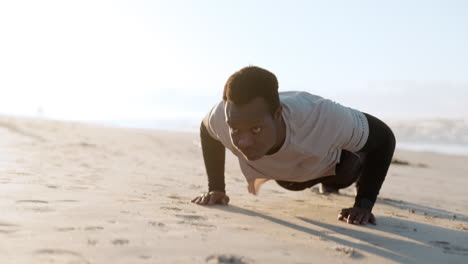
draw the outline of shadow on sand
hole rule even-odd
[[[468,215],[460,213],[452,212],[443,209],[435,208],[404,201],[384,198],[378,200],[378,203],[385,205],[391,206],[397,208],[401,210],[412,210],[416,213],[425,214],[425,215],[434,216],[439,218],[458,221],[468,223]]]
[[[401,263],[465,263],[468,255],[468,232],[459,231],[390,217],[380,217],[378,226],[361,226],[362,230],[356,230],[356,226],[350,226],[343,222],[337,222],[337,224],[329,224],[298,216],[295,218],[302,222],[296,223],[289,222],[279,218],[236,206],[231,205],[229,206],[217,206],[213,208],[228,212],[241,214],[253,217],[257,217],[297,231],[306,233],[314,236],[319,237],[323,240],[328,240],[344,246],[354,248],[370,254],[376,255]]]
[[[468,215],[460,212],[453,212],[443,209],[426,206],[405,201],[392,199],[388,198],[378,198],[377,203],[380,204],[389,206],[405,211],[412,211],[417,214],[426,215],[430,217],[435,217],[443,219],[451,220],[468,223]],[[354,199],[354,195],[340,193],[339,196],[345,197],[349,197],[350,199]],[[318,190],[314,190],[314,192],[318,192]]]

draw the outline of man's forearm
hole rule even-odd
[[[225,192],[224,165],[225,167],[225,148],[221,142],[211,137],[207,130],[205,126],[202,121],[200,131],[201,144],[206,171],[208,178],[208,187],[209,191],[220,191]]]
[[[374,204],[376,200],[386,175],[392,159],[395,147],[395,138],[390,128],[380,120],[368,114],[365,114],[369,124],[369,137],[364,147],[359,151],[367,153],[365,162],[362,174],[358,181],[357,186],[358,188],[355,202],[355,206],[372,210]]]

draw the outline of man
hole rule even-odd
[[[323,192],[335,192],[356,182],[357,193],[353,207],[342,209],[338,219],[353,224],[364,225],[368,223],[376,224],[372,209],[391,162],[395,146],[395,138],[389,127],[373,116],[305,92],[278,92],[278,83],[274,74],[260,67],[248,66],[231,75],[224,87],[223,100],[213,108],[203,121],[200,130],[203,156],[208,177],[208,192],[197,197],[191,201],[199,205],[228,204],[230,198],[226,195],[224,177],[225,149],[227,148],[238,157],[240,167],[248,183],[249,193],[257,194],[261,184],[268,180],[275,180],[281,187],[294,191],[303,190],[321,182]]]

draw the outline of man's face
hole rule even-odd
[[[226,121],[230,130],[230,134],[233,145],[243,154],[245,158],[252,161],[257,160],[264,156],[275,144],[277,139],[277,121],[270,112],[267,104],[263,98],[258,97],[245,105],[241,106],[237,106],[226,100],[225,107]]]

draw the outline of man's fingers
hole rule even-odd
[[[201,200],[201,196],[198,196],[191,201],[194,203],[199,204],[199,203]]]
[[[208,203],[206,204],[210,205],[214,205],[217,201],[217,198],[219,198],[214,195],[210,195],[209,198]]]
[[[349,214],[349,210],[347,209],[342,209],[338,217],[338,220],[343,220],[341,221],[347,220],[347,218]]]
[[[224,205],[228,205],[228,204],[230,200],[230,198],[226,195],[223,200]]]
[[[369,223],[376,225],[376,221],[374,216],[372,213],[365,209],[359,208],[346,208],[341,210],[340,214],[338,216],[338,220],[346,221],[349,224],[361,225],[365,225]]]
[[[349,215],[347,219],[347,223],[349,224],[353,224],[353,222],[355,219],[356,215],[355,213],[351,211],[349,214]]]
[[[204,198],[205,197],[201,197],[198,202],[199,205],[203,205],[207,203],[206,202]]]
[[[226,205],[228,204],[230,200],[228,196],[223,193],[222,195],[219,193],[214,192],[212,193],[205,193],[196,197],[190,201],[199,205],[212,205],[219,204]]]
[[[217,196],[216,201],[215,199],[215,204],[227,205],[229,202],[229,197],[227,195],[223,195],[221,198],[221,196]]]
[[[193,203],[199,203],[200,202],[203,195],[200,195],[198,196],[193,199],[192,200]]]
[[[361,224],[361,220],[363,219],[364,215],[365,214],[360,214],[360,213],[356,215],[352,223],[357,225]]]
[[[204,205],[208,203],[210,196],[211,195],[205,194],[201,199],[200,203],[198,204],[202,204]]]
[[[338,220],[345,220],[346,217],[342,214],[344,213],[340,213],[338,216]]]
[[[360,224],[364,225],[368,224],[370,216],[370,214],[366,214],[366,216],[365,214],[360,223]]]

